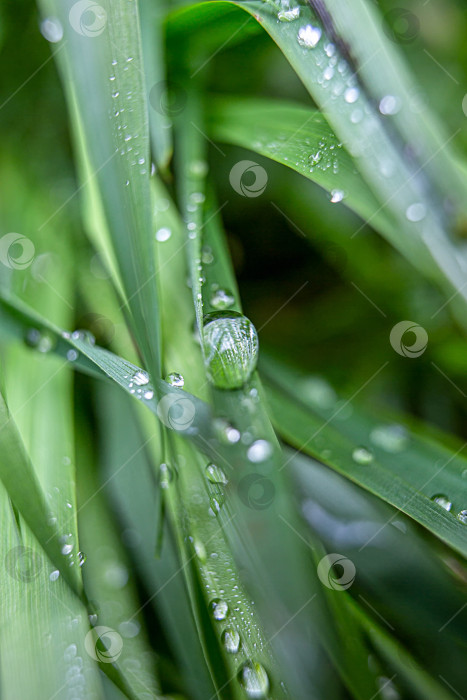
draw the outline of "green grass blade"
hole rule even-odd
[[[318,19],[308,6],[300,6],[300,18],[290,22],[280,22],[277,17],[279,9],[274,3],[236,2],[238,7],[250,13],[274,40],[315,101],[336,134],[354,158],[359,172],[378,201],[380,211],[388,211],[395,224],[384,233],[388,239],[416,268],[442,285],[450,296],[455,291],[459,301],[465,305],[467,294],[464,284],[463,255],[461,248],[453,243],[444,221],[440,221],[439,213],[425,187],[424,163],[415,169],[404,155],[395,145],[371,96],[359,86],[351,66],[343,59],[339,71],[331,64],[345,57],[339,55]],[[182,41],[189,16],[194,21],[200,21],[214,12],[204,2],[175,13],[170,19],[173,35]],[[305,46],[299,42],[299,29],[306,31],[307,26],[315,28],[313,45]],[[218,0],[216,12],[229,11],[229,4]],[[334,69],[329,80],[322,74],[327,65]],[[322,157],[328,156],[327,148],[322,148]],[[353,234],[360,233],[364,225]]]
[[[327,0],[326,5],[337,32],[358,64],[359,76],[377,105],[381,105],[381,100],[388,95],[395,99],[392,113],[386,115],[389,129],[398,133],[401,145],[410,144],[419,164],[423,167],[436,192],[435,196],[441,201],[445,198],[455,210],[454,218],[466,213],[465,204],[467,193],[465,181],[457,171],[449,135],[437,116],[424,106],[415,110],[413,103],[417,88],[417,84],[399,48],[391,41],[383,30],[385,19],[377,9],[366,0],[347,1]],[[366,41],[360,40],[363,35]]]
[[[213,99],[209,108],[209,124],[213,139],[247,148],[295,170],[316,183],[337,197],[345,197],[344,202],[364,219],[370,219],[374,228],[387,232],[393,224],[389,212],[380,211],[379,203],[356,170],[354,161],[341,144],[319,111],[308,109],[299,105],[266,99],[230,97]],[[322,155],[323,144],[330,149],[327,154]]]
[[[59,540],[59,533],[56,526],[51,520],[51,513],[41,487],[13,419],[9,412],[3,397],[0,393],[0,450],[2,457],[0,464],[0,478],[8,495],[51,560],[60,571],[68,584],[75,593],[81,596],[82,584],[75,568],[71,569],[66,564],[61,551],[63,546]],[[54,372],[58,371],[64,366],[59,364],[55,368]]]
[[[164,60],[164,41],[163,18],[165,11],[165,0],[141,0],[139,4],[140,10],[142,48],[145,71],[145,81],[149,107],[149,127],[152,153],[157,166],[162,172],[166,172],[173,151],[171,115],[172,110],[179,106],[171,101],[177,97],[172,97],[168,86]]]
[[[467,501],[467,485],[462,475],[467,463],[461,453],[465,445],[450,449],[416,431],[389,424],[387,419],[378,419],[364,411],[355,411],[347,420],[338,420],[343,407],[336,406],[334,398],[328,404],[313,397],[313,380],[310,381],[310,398],[302,394],[303,384],[307,379],[269,360],[264,365],[263,375],[267,382],[269,402],[276,427],[280,434],[296,448],[318,459],[411,517],[458,552],[467,555],[466,526],[456,518],[456,513],[464,508]],[[452,512],[448,512],[430,498],[439,493],[447,494],[453,503]],[[361,460],[354,458],[355,450],[362,446],[370,450],[369,462],[365,463],[365,453]],[[323,381],[316,383],[315,396]],[[331,455],[327,450],[331,445]]]
[[[30,697],[38,697],[38,688],[42,697],[63,697],[74,687],[78,687],[97,700],[105,700],[97,667],[85,651],[84,640],[89,627],[86,610],[61,576],[52,582],[48,577],[55,568],[23,521],[19,538],[7,493],[0,484],[0,522],[2,561],[0,569],[0,580],[2,591],[0,606],[2,621],[0,640],[2,651],[0,667],[2,696],[17,700]]]
[[[57,17],[63,28],[62,50],[57,54],[71,110],[76,106],[93,175],[97,179],[102,206],[129,306],[134,320],[133,330],[151,374],[159,376],[159,344],[158,311],[152,241],[149,178],[150,174],[148,112],[143,68],[137,3],[124,0],[113,2],[106,0],[99,6],[99,29],[89,33],[80,6],[70,0],[63,4],[50,0],[44,0],[41,7],[45,13]]]

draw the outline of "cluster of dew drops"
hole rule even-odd
[[[296,41],[304,51],[311,51],[319,47],[323,49],[323,56],[317,56],[316,60],[323,70],[317,80],[323,89],[329,89],[330,99],[342,98],[347,105],[351,105],[350,121],[354,124],[362,124],[369,115],[368,111],[369,107],[360,105],[360,89],[353,73],[344,57],[340,56],[336,45],[325,37],[320,27],[308,22],[297,28]],[[309,156],[309,170],[311,174],[316,167],[324,171],[331,168],[334,174],[338,174],[339,166],[337,154],[343,144],[323,138],[318,141],[318,147]],[[288,0],[264,0],[273,5],[277,13],[277,21],[284,23],[295,23],[298,27],[302,8],[298,5],[294,5]],[[397,95],[385,94],[378,102],[379,113],[384,117],[397,115],[401,108],[401,100]],[[423,203],[415,201],[407,207],[405,214],[408,221],[414,223],[422,221],[426,215],[426,207]],[[340,203],[347,195],[341,188],[331,190],[330,203]],[[380,162],[380,169],[382,177],[391,177],[394,173],[392,164],[388,161]],[[411,107],[418,110],[415,105]]]

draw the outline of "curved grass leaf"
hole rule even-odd
[[[381,211],[378,202],[358,172],[350,155],[341,145],[321,113],[298,105],[274,100],[231,97],[214,99],[209,106],[209,125],[214,139],[252,150],[295,170],[337,196],[345,197],[344,202],[364,219],[371,219],[373,227],[382,231],[388,231],[394,224],[391,220],[390,213]],[[323,155],[324,143],[328,153]]]
[[[81,596],[82,590],[82,584],[76,569],[70,569],[65,563],[61,550],[63,545],[59,542],[59,533],[56,526],[51,520],[51,513],[44,496],[42,489],[26,451],[15,423],[9,412],[3,397],[0,393],[0,450],[2,457],[0,461],[0,478],[7,493],[25,521],[50,559],[60,571],[70,587],[77,595]],[[54,374],[64,366],[60,365],[54,369]]]
[[[97,27],[93,24],[93,31],[88,31],[83,8],[72,0],[62,3],[51,0],[42,0],[41,7],[45,14],[55,16],[63,27],[62,50],[57,54],[71,111],[76,107],[78,123],[82,125],[84,144],[92,170],[90,176],[96,178],[104,214],[129,307],[133,316],[133,330],[151,374],[159,377],[159,331],[154,259],[151,253],[151,219],[149,181],[150,170],[148,121],[146,91],[142,61],[138,9],[137,3],[126,0],[111,1],[105,0],[98,6]]]
[[[336,31],[357,63],[359,77],[371,97],[385,114],[389,133],[393,133],[395,141],[399,137],[401,149],[409,143],[418,165],[422,165],[431,184],[432,192],[442,210],[444,199],[455,210],[454,217],[466,213],[465,204],[467,193],[465,181],[457,171],[448,133],[435,114],[423,104],[419,105],[414,104],[414,98],[417,92],[417,85],[401,52],[395,43],[385,17],[366,0],[326,0],[326,8],[331,17]],[[361,36],[365,36],[365,41],[360,41]]]
[[[467,292],[464,286],[463,254],[460,248],[452,243],[427,190],[424,170],[426,162],[416,168],[395,144],[385,125],[383,116],[375,106],[372,98],[360,85],[351,64],[327,35],[319,19],[308,6],[300,6],[299,18],[284,23],[277,18],[281,8],[272,3],[241,1],[235,4],[255,18],[276,43],[315,101],[336,134],[353,157],[360,173],[379,203],[379,211],[390,213],[395,225],[383,232],[387,239],[422,272],[443,285],[449,294],[454,290],[465,306]],[[206,7],[206,3],[201,3],[177,12],[169,19],[174,37],[181,41],[189,18],[200,21],[205,17],[229,8],[230,3],[218,0],[216,12]],[[321,150],[321,157],[329,157],[329,150],[324,146]],[[446,147],[453,136],[438,148]],[[307,31],[313,37],[307,42]],[[359,233],[362,227],[353,234]]]
[[[383,419],[378,420],[363,411],[354,410],[351,416],[341,417],[351,400],[339,405],[330,388],[323,388],[322,380],[310,381],[272,361],[266,361],[262,375],[266,379],[268,399],[276,428],[282,437],[299,450],[313,456],[411,517],[458,552],[467,555],[466,525],[456,518],[456,513],[464,509],[467,502],[467,484],[461,473],[467,468],[467,460],[462,455],[465,445],[460,446],[455,451],[434,440]],[[453,503],[452,512],[448,512],[440,505],[432,500],[433,495],[445,493]],[[355,451],[364,447],[361,456]]]

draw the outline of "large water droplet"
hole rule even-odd
[[[263,666],[259,663],[247,662],[241,668],[238,675],[238,679],[249,698],[256,698],[260,699],[266,697],[269,689],[269,681],[267,673]]]
[[[352,458],[359,464],[365,465],[369,464],[373,461],[374,457],[372,452],[368,448],[360,446],[354,449],[352,454]]]
[[[231,389],[240,388],[250,377],[256,366],[258,355],[258,339],[256,330],[251,322],[244,315],[234,312],[219,312],[206,316],[203,330],[204,342],[205,364],[207,375],[211,382],[217,387],[223,389]]]
[[[227,616],[229,612],[228,606],[226,602],[220,599],[214,599],[211,603],[211,607],[213,616],[215,620],[224,620]]]
[[[315,27],[309,24],[304,27],[300,28],[298,32],[297,39],[299,44],[307,48],[315,48],[321,38],[322,32],[319,27]]]
[[[238,653],[240,646],[240,636],[238,632],[233,628],[226,628],[222,635],[222,641],[227,652],[230,653]]]
[[[452,507],[452,503],[448,497],[444,494],[436,494],[430,499],[447,511],[451,511]]]
[[[207,465],[205,470],[206,476],[211,483],[218,484],[222,484],[227,485],[228,481],[223,470],[216,465],[211,463]]]

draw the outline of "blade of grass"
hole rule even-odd
[[[121,652],[116,663],[133,697],[157,700],[160,696],[160,684],[155,672],[155,655],[150,647],[140,614],[134,615],[140,606],[130,565],[114,530],[108,527],[112,518],[102,493],[101,486],[96,473],[95,455],[90,448],[93,443],[92,436],[87,425],[81,420],[77,433],[81,437],[77,447],[77,504],[79,516],[79,538],[86,557],[82,571],[87,598],[92,602],[93,626],[106,625],[122,637]]]
[[[467,549],[464,524],[455,518],[455,513],[463,509],[467,500],[467,487],[461,473],[466,467],[466,460],[461,454],[464,446],[450,449],[423,434],[389,422],[385,418],[378,419],[362,410],[356,411],[345,420],[339,420],[342,409],[333,398],[328,404],[313,397],[313,383],[311,379],[309,397],[304,392],[305,378],[269,359],[263,364],[262,373],[267,385],[267,393],[274,423],[281,436],[298,449],[318,459],[411,517],[458,552],[467,555]],[[454,503],[453,512],[448,512],[431,499],[436,493],[447,493]],[[355,450],[362,446],[370,450],[369,463],[355,459]]]
[[[149,139],[146,91],[142,61],[138,9],[137,3],[120,0],[113,2],[105,0],[98,7],[99,31],[89,32],[78,6],[70,0],[63,4],[53,0],[42,0],[41,7],[44,14],[56,16],[63,28],[62,50],[57,55],[71,112],[76,105],[93,174],[97,181],[103,210],[130,310],[133,316],[133,331],[152,376],[159,377],[159,344],[158,311],[155,277],[154,259],[151,253],[151,220],[149,182]]]
[[[379,210],[379,203],[357,171],[351,156],[341,145],[321,113],[298,105],[267,99],[232,97],[226,98],[216,98],[210,102],[208,123],[214,139],[246,148],[272,159],[299,172],[331,193],[335,191],[344,198],[344,203],[365,219],[370,219],[376,229],[387,232],[394,225],[389,212]],[[327,155],[321,156],[324,143],[330,149]]]

